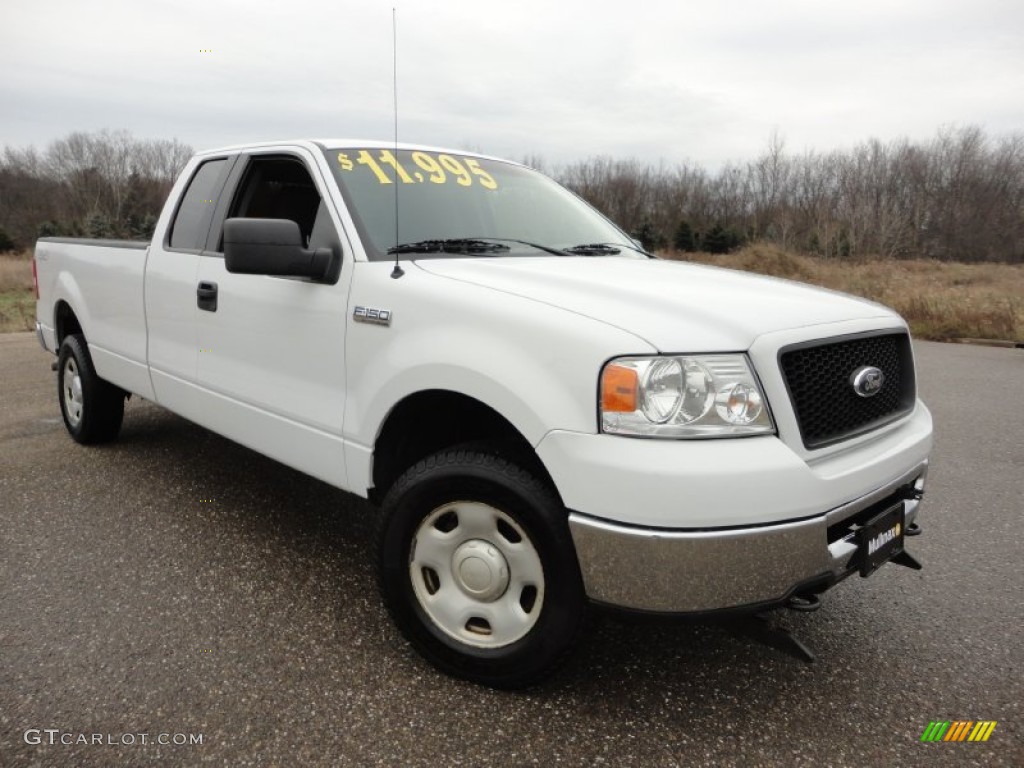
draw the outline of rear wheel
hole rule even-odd
[[[125,398],[124,391],[99,377],[96,373],[83,336],[76,334],[65,337],[59,349],[57,382],[59,403],[66,428],[76,442],[85,444],[107,442],[116,438],[122,423]]]
[[[436,454],[408,470],[385,497],[379,535],[378,575],[385,603],[401,631],[422,655],[447,673],[496,687],[513,688],[529,685],[549,673],[566,654],[576,636],[585,607],[582,583],[564,509],[553,492],[531,473],[505,459],[481,450],[453,450]]]

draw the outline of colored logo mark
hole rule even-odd
[[[922,734],[920,741],[925,742],[940,742],[987,741],[991,735],[997,723],[996,721],[931,721]]]

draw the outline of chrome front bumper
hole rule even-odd
[[[784,523],[733,529],[683,531],[629,527],[571,512],[569,522],[588,597],[597,602],[636,610],[677,613],[700,612],[780,603],[793,593],[824,590],[857,569],[855,528],[860,514],[884,502],[923,493],[928,466],[925,461],[887,485],[817,517]],[[905,500],[905,523],[908,529],[913,524],[920,504],[916,497]]]

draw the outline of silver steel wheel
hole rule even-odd
[[[541,613],[544,597],[544,576],[540,557],[522,528],[507,513],[481,502],[459,501],[437,507],[421,522],[414,535],[410,552],[409,573],[418,602],[435,625],[452,638],[477,648],[501,648],[522,639],[535,625]]]
[[[65,363],[62,380],[63,388],[63,397],[66,415],[71,426],[76,428],[81,421],[84,404],[82,390],[82,384],[77,365],[73,356],[69,356]]]

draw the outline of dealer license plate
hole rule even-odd
[[[857,532],[860,555],[860,575],[864,577],[868,576],[884,563],[903,551],[905,522],[904,515],[904,503],[900,502],[872,518]]]

